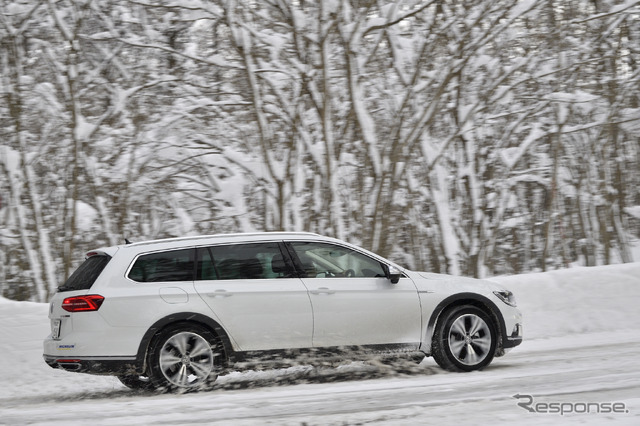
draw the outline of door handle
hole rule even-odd
[[[207,293],[207,296],[215,298],[223,298],[232,296],[233,293],[227,292],[226,290],[222,289],[218,289],[213,292]]]
[[[320,294],[334,294],[335,292],[335,290],[331,290],[330,288],[325,287],[321,287],[315,290],[311,290],[310,293],[315,295]]]

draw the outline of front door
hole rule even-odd
[[[321,242],[289,242],[289,248],[295,255],[298,268],[303,270],[303,282],[309,290],[314,316],[313,347],[349,346],[354,345],[399,345],[409,349],[417,349],[420,341],[421,325],[421,308],[416,287],[409,278],[401,278],[398,283],[392,284],[387,277],[382,263],[375,259],[345,246]]]

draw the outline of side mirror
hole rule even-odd
[[[401,271],[397,268],[393,266],[389,265],[387,268],[388,278],[392,284],[397,284],[402,275]]]

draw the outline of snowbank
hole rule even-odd
[[[640,263],[594,267],[579,267],[542,273],[497,277],[490,279],[504,285],[515,293],[519,308],[523,311],[524,319],[525,340],[538,339],[582,333],[593,333],[635,328],[640,317],[638,306],[640,306]]]

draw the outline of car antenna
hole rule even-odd
[[[128,244],[132,244],[126,237],[125,239],[125,244],[130,245]]]

